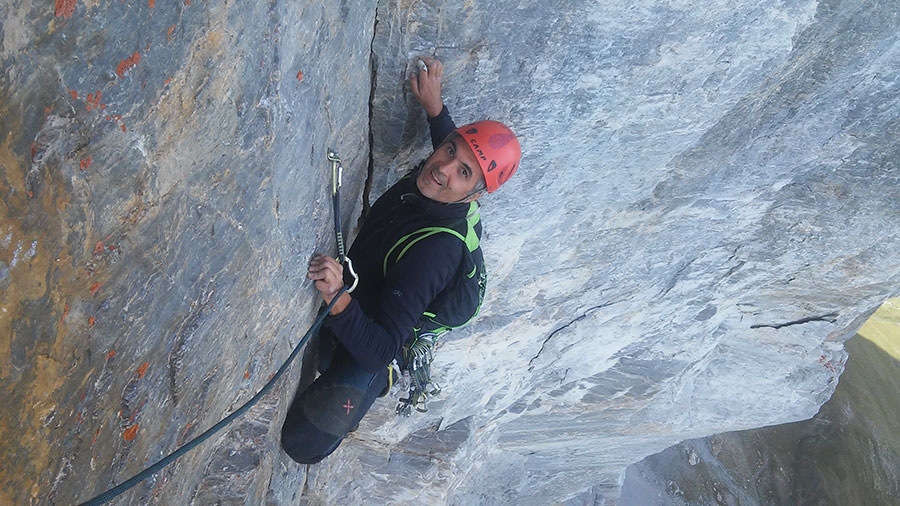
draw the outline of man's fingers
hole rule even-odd
[[[415,82],[416,87],[418,84],[417,79],[424,79],[428,77],[435,78],[440,78],[442,74],[442,66],[441,62],[435,59],[423,56],[416,59],[415,62],[415,70],[411,73],[410,78],[411,82]]]
[[[308,271],[310,279],[323,280],[332,273],[336,278],[340,278],[342,275],[342,267],[332,258],[325,255],[315,255],[310,261],[308,267]]]
[[[314,281],[314,286],[328,303],[331,297],[340,290],[343,283],[341,266],[333,258],[322,256],[318,256],[311,259],[308,269],[308,278]]]
[[[434,60],[431,66],[429,66],[429,73],[436,78],[442,77],[443,67],[440,61]]]
[[[415,60],[416,69],[409,77],[411,91],[422,106],[429,117],[435,117],[441,113],[443,106],[441,95],[441,85],[442,65],[436,59],[425,57],[420,57]]]
[[[418,60],[422,62],[427,66],[429,71],[436,70],[441,64],[439,60],[430,56],[425,55],[418,58]]]

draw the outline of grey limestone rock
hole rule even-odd
[[[386,134],[375,137],[374,158],[387,166],[410,164],[427,153],[410,147],[425,144],[422,120],[400,78],[406,57],[421,52],[438,56],[446,65],[446,100],[458,123],[491,116],[511,123],[525,146],[523,165],[511,182],[483,203],[490,296],[478,324],[439,351],[447,400],[440,411],[445,425],[468,416],[474,432],[466,454],[444,468],[463,467],[444,499],[451,504],[614,504],[625,467],[639,455],[654,453],[685,438],[810,418],[831,395],[846,356],[841,344],[874,308],[897,291],[897,265],[898,162],[898,7],[888,2],[551,2],[413,2],[380,9],[375,41],[389,41],[375,91],[373,131],[384,120]]]
[[[624,505],[667,504],[678,505],[735,504],[895,504],[900,498],[900,442],[897,437],[900,425],[895,415],[898,411],[896,391],[900,380],[899,302],[895,299],[885,303],[855,336],[845,341],[848,360],[833,395],[812,419],[770,427],[718,434],[704,438],[685,441],[627,467],[619,503]]]
[[[368,157],[368,102],[374,3],[270,2],[59,2],[3,2],[0,89],[0,252],[3,290],[0,323],[0,379],[5,407],[0,414],[0,433],[5,439],[0,475],[1,504],[75,504],[122,482],[207,429],[259,391],[304,333],[319,305],[305,276],[307,259],[315,250],[333,250],[328,147],[338,150],[348,169],[344,190],[349,202],[362,193]],[[279,426],[300,374],[296,366],[263,402],[219,435],[127,493],[120,504],[263,504],[274,479],[276,503],[290,504],[306,474],[278,449]]]
[[[309,325],[319,302],[304,275],[309,254],[333,249],[325,151],[334,147],[345,159],[345,222],[352,228],[370,168],[370,201],[429,152],[425,119],[405,84],[413,57],[434,54],[445,63],[445,99],[458,123],[489,117],[508,122],[521,137],[525,159],[516,177],[482,203],[490,291],[479,320],[444,341],[434,367],[444,389],[427,414],[397,420],[393,401],[381,401],[331,458],[316,466],[298,466],[279,450],[279,425],[301,373],[297,363],[267,399],[238,422],[121,498],[121,504],[554,504],[616,504],[625,467],[684,439],[811,418],[832,393],[846,357],[842,343],[883,300],[898,293],[898,173],[900,16],[895,2],[838,0],[588,2],[575,0],[315,2],[57,2],[53,5],[19,1],[0,4],[0,194],[0,379],[5,407],[0,415],[5,457],[0,464],[0,504],[65,504],[82,501],[128,478],[218,421],[259,390]]]

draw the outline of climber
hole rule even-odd
[[[385,268],[388,251],[403,236],[421,228],[451,220],[465,221],[472,201],[496,190],[517,170],[521,156],[519,142],[509,128],[495,121],[480,121],[457,129],[441,98],[442,64],[436,59],[423,57],[410,77],[411,90],[427,114],[434,152],[381,196],[372,207],[348,254],[360,281],[353,293],[341,293],[319,336],[317,369],[321,375],[307,388],[298,390],[287,412],[282,429],[282,447],[293,460],[310,465],[326,458],[357,425],[377,397],[386,394],[397,372],[390,366],[413,334],[413,329],[429,305],[455,275],[465,253],[458,238],[440,232],[415,243],[391,268]],[[317,253],[309,262],[308,274],[325,303],[330,303],[342,287],[353,282],[345,268],[331,257]]]

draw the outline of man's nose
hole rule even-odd
[[[440,173],[445,176],[449,176],[452,172],[452,169],[454,165],[454,160],[446,160],[439,163],[438,168]]]

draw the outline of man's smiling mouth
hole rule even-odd
[[[437,175],[434,169],[433,169],[429,171],[429,174],[434,181],[438,186],[443,186],[443,185],[437,176]]]

